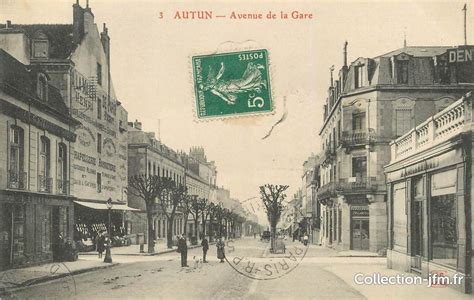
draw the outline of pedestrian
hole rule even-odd
[[[187,243],[185,237],[182,235],[180,235],[178,241],[178,251],[181,255],[181,267],[188,267],[187,262]]]
[[[305,247],[306,245],[307,247],[309,237],[308,236],[305,232],[303,239]]]
[[[97,236],[96,246],[98,254],[98,257],[99,259],[102,258],[102,255],[105,249],[105,237],[103,233],[99,232]]]
[[[209,249],[209,245],[208,241],[204,236],[201,243],[201,244],[203,252],[203,263],[207,263],[206,257],[208,249]]]
[[[217,252],[217,258],[220,259],[220,262],[223,263],[225,258],[225,245],[221,238],[220,237],[217,243],[216,242]]]

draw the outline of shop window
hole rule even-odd
[[[352,160],[352,177],[356,177],[356,180],[359,181],[365,179],[367,176],[367,158],[364,156],[360,157],[353,157]]]
[[[9,165],[8,180],[10,188],[15,188],[24,189],[26,182],[26,177],[23,171],[24,169],[24,132],[22,128],[14,125],[10,127],[9,158]]]
[[[396,108],[395,113],[396,136],[401,136],[403,135],[413,128],[412,119],[412,110],[410,109],[397,109]]]
[[[25,231],[24,233],[25,225],[25,209],[23,205],[12,205],[12,224],[13,228],[12,229],[13,233],[12,252],[13,260],[18,259],[23,257],[24,253],[25,241],[24,242],[25,236]]]
[[[456,183],[456,169],[432,175],[430,207],[431,235],[431,245],[432,261],[439,263],[449,265],[456,267],[457,259],[457,242],[458,238],[457,225]]]
[[[355,131],[364,131],[366,127],[366,114],[365,112],[361,112],[359,113],[353,113],[352,116],[352,130]]]
[[[51,192],[50,164],[51,153],[50,148],[50,141],[47,137],[43,136],[40,139],[40,148],[38,176],[39,182],[39,191],[44,192]]]
[[[59,143],[58,148],[58,160],[57,164],[58,172],[57,170],[58,177],[57,175],[58,189],[59,193],[63,194],[67,194],[68,192],[67,160],[67,148],[65,144],[63,143]]]
[[[354,69],[354,75],[355,87],[356,89],[361,87],[363,86],[364,78],[364,65],[359,65],[361,66],[356,66]]]
[[[401,60],[397,61],[397,83],[400,84],[408,84],[408,72],[409,70],[408,65],[409,61],[407,60]]]

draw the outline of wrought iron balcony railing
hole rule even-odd
[[[69,182],[68,180],[58,179],[57,178],[57,182],[58,194],[67,195],[69,194]]]
[[[377,188],[376,177],[366,177],[364,178],[353,178],[353,180],[345,178],[341,178],[338,183],[337,190],[341,192],[342,194],[347,193],[374,192]]]
[[[52,190],[52,178],[44,176],[45,175],[39,175],[38,178],[39,191],[41,192],[45,192],[50,193]]]
[[[322,163],[323,165],[327,165],[334,161],[336,156],[335,148],[332,145],[325,148],[327,149],[324,150],[324,154]]]
[[[334,182],[330,182],[330,183],[324,185],[319,188],[317,192],[317,196],[320,201],[324,199],[336,196],[336,185]]]
[[[344,131],[342,134],[341,143],[342,141],[342,147],[347,148],[356,146],[365,145],[372,143],[375,141],[375,133],[373,129],[369,129],[368,131]]]
[[[19,189],[23,190],[26,189],[27,183],[27,173],[25,172],[14,170],[9,170],[7,175],[8,187],[8,188],[15,189]]]

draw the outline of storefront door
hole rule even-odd
[[[423,212],[422,207],[423,201],[412,201],[411,228],[411,254],[412,258],[411,263],[411,268],[417,271],[421,270],[422,247],[423,239]]]
[[[369,250],[369,244],[370,239],[369,232],[369,213],[367,209],[359,210],[351,210],[351,250]]]
[[[10,265],[11,255],[12,239],[11,241],[12,229],[12,213],[10,205],[6,204],[2,204],[4,205],[0,205],[0,270],[5,269]]]

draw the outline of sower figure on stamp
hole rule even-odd
[[[187,245],[185,237],[181,235],[178,240],[178,251],[181,255],[181,267],[188,267],[187,262]]]
[[[222,238],[219,238],[218,242],[216,243],[217,251],[217,258],[220,259],[220,262],[223,263],[225,258],[225,244],[222,240]]]
[[[203,237],[201,244],[203,252],[203,263],[207,263],[206,257],[208,249],[209,249],[209,244],[207,239],[205,238],[207,237]]]

